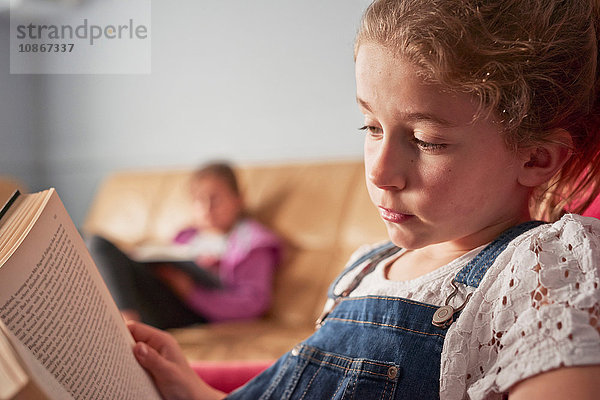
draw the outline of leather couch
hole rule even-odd
[[[267,315],[257,320],[217,323],[171,330],[190,360],[218,360],[222,361],[271,360],[277,358],[314,331],[314,323],[322,310],[329,284],[342,269],[351,253],[362,244],[385,240],[387,236],[384,226],[369,199],[365,187],[362,161],[252,166],[240,168],[238,173],[248,212],[281,235],[286,245],[284,260],[277,272],[274,290],[274,301]],[[180,228],[188,224],[190,206],[187,185],[191,170],[159,170],[145,171],[122,171],[107,177],[98,190],[83,227],[85,234],[101,234],[125,248],[147,240],[169,241]]]

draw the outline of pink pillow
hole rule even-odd
[[[242,360],[238,361],[196,361],[191,363],[193,369],[206,383],[215,388],[224,392],[229,393],[241,386],[266,369],[274,363],[274,360],[253,360],[251,361]]]

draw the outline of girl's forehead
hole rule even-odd
[[[191,184],[192,191],[198,191],[205,190],[211,188],[229,188],[225,179],[216,175],[211,174],[209,175],[205,175],[200,177],[196,177]]]
[[[356,79],[358,97],[362,97],[361,92],[365,95],[377,96],[379,91],[383,88],[387,88],[390,91],[401,91],[409,87],[414,89],[419,88],[434,92],[443,91],[442,85],[435,85],[426,83],[422,76],[418,67],[398,54],[393,53],[383,46],[371,42],[360,47],[358,52],[355,65]],[[375,91],[374,86],[379,86],[383,83],[382,87],[377,87],[378,91]]]
[[[393,53],[381,45],[368,43],[361,46],[358,51],[356,62],[356,78],[357,100],[362,110],[372,114],[385,115],[407,115],[416,120],[432,122],[446,126],[467,124],[473,121],[479,109],[479,103],[475,97],[468,94],[451,91],[441,85],[427,82],[423,79],[419,68],[404,58]]]
[[[190,185],[190,192],[193,197],[199,197],[211,194],[229,195],[238,197],[238,193],[231,187],[227,179],[215,174],[208,174],[203,176],[194,178]]]

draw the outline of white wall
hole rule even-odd
[[[192,166],[210,158],[228,158],[239,164],[287,161],[358,158],[362,151],[362,137],[356,129],[362,120],[354,101],[353,41],[361,13],[369,0],[183,0],[176,2],[153,0],[152,5],[152,73],[148,75],[45,75],[40,78],[33,75],[19,81],[19,89],[11,92],[21,96],[34,95],[38,121],[35,134],[37,144],[30,147],[41,149],[40,186],[55,186],[76,222],[82,221],[97,184],[108,173],[117,169],[163,166]],[[25,114],[12,114],[7,118],[21,121],[17,128],[27,132],[31,127],[23,120]],[[6,67],[2,65],[4,80],[8,76]]]
[[[9,31],[8,16],[0,13],[0,175],[5,175],[17,177],[29,187],[39,186],[41,172],[40,153],[37,125],[37,110],[39,87],[39,77],[13,75],[9,75]]]

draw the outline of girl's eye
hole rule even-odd
[[[425,151],[432,152],[438,151],[443,149],[447,147],[447,144],[439,143],[432,143],[423,141],[413,136],[412,141],[420,148]]]
[[[418,147],[423,151],[433,153],[445,149],[448,145],[444,143],[432,143],[421,140],[414,136],[412,136],[411,141]],[[366,125],[359,128],[359,130],[368,132],[370,136],[379,137],[383,135],[383,131],[382,128],[370,125]]]
[[[359,130],[363,131],[367,131],[369,134],[374,136],[381,135],[382,133],[382,129],[374,126],[366,125],[359,128]]]

